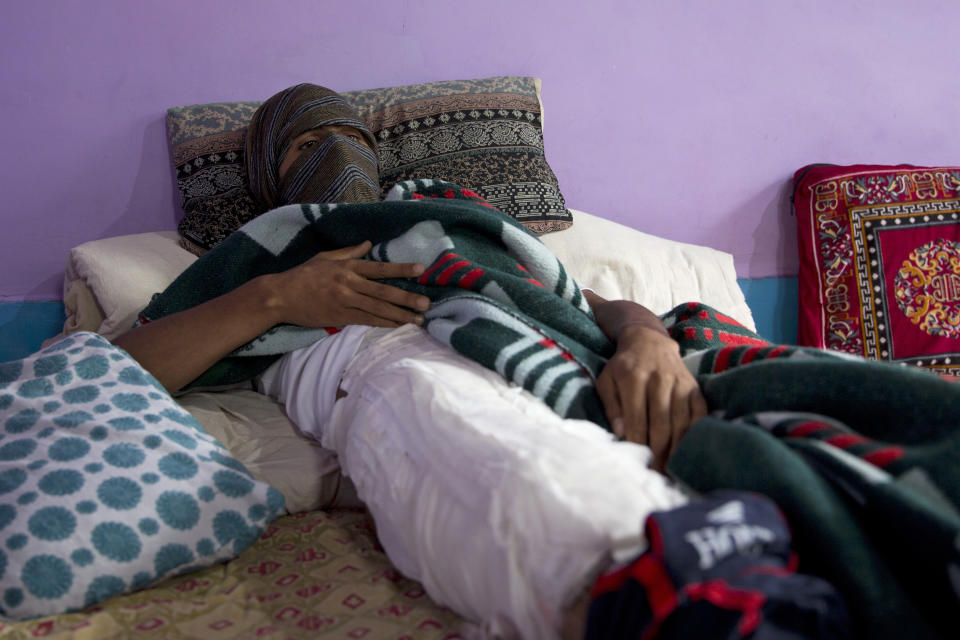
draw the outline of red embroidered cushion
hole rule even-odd
[[[797,171],[794,178],[794,203],[797,219],[800,263],[799,280],[799,344],[825,348],[861,355],[869,359],[902,362],[960,376],[960,167],[931,167],[867,165],[844,166],[810,165]]]

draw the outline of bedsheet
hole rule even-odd
[[[40,637],[85,640],[195,638],[205,640],[220,638],[361,638],[365,640],[454,640],[480,637],[479,629],[431,601],[419,584],[398,574],[377,543],[372,519],[365,510],[356,508],[309,512],[281,517],[249,548],[229,562],[175,578],[148,589],[109,600],[86,611],[46,617],[15,623],[0,623],[0,638],[14,640]]]

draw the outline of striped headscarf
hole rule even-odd
[[[268,99],[254,113],[246,136],[246,160],[250,189],[255,200],[264,211],[289,203],[359,202],[375,202],[379,200],[379,181],[375,139],[370,131],[351,106],[336,92],[316,85],[304,83],[286,89]],[[304,153],[288,168],[282,180],[279,176],[279,167],[293,140],[304,133],[326,125],[350,126],[360,131],[371,148],[333,132],[312,150]]]

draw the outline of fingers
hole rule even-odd
[[[378,297],[356,293],[350,303],[351,310],[361,315],[351,314],[348,324],[369,324],[375,326],[398,326],[406,323],[423,324],[423,316],[403,306],[399,306]],[[398,289],[397,291],[406,295],[413,295]],[[422,296],[414,296],[415,299]]]
[[[341,322],[372,324],[376,326],[395,326],[409,322],[421,324],[424,318],[418,312],[426,311],[430,305],[430,298],[377,282],[376,279],[403,278],[415,278],[424,272],[424,266],[417,263],[396,263],[380,262],[363,259],[369,252],[371,244],[368,240],[360,244],[331,251],[320,252],[303,265],[308,271],[326,279],[331,290],[325,301],[340,306]]]
[[[635,371],[629,366],[612,360],[603,371],[597,381],[597,392],[600,397],[607,418],[615,436],[640,444],[648,444],[646,378]]]
[[[336,260],[359,259],[364,257],[369,251],[372,246],[371,241],[365,241],[357,245],[341,248],[334,250],[319,252],[311,259],[330,260]]]
[[[366,278],[380,279],[417,277],[422,274],[425,268],[423,264],[413,263],[403,263],[383,262],[365,259],[372,246],[371,241],[365,241],[360,244],[329,251],[318,252],[310,261],[335,260],[356,260],[351,266],[353,271]]]
[[[678,423],[672,421],[672,417],[683,410],[677,410],[672,407],[673,393],[674,388],[671,382],[658,373],[653,373],[647,387],[648,406],[647,417],[648,443],[653,455],[653,459],[655,463],[664,461],[669,449],[674,429]]]
[[[652,451],[652,468],[662,471],[665,463],[687,431],[692,423],[706,415],[707,405],[694,380],[682,380],[656,371],[646,376],[633,376],[623,373],[609,378],[601,377],[597,384],[597,390],[615,435],[635,443],[648,446]]]
[[[695,382],[693,386],[681,384],[674,388],[671,413],[671,439],[668,447],[664,452],[662,456],[655,459],[654,467],[662,470],[666,462],[675,450],[693,424],[707,415],[708,408],[705,399]]]
[[[625,437],[623,413],[620,404],[619,394],[616,385],[612,380],[611,376],[602,374],[597,381],[596,389],[601,401],[606,416],[611,425],[614,434],[619,438]]]
[[[378,263],[360,259],[369,252],[370,242],[365,242],[355,246],[317,254],[307,261],[280,274],[274,288],[279,293],[273,307],[277,322],[306,326],[338,326],[352,324],[393,327],[408,323],[422,324],[424,320],[422,313],[431,305],[428,297],[382,283],[370,278],[403,278],[414,277],[423,272],[423,266],[415,263]]]
[[[354,290],[372,300],[385,302],[385,303],[418,311],[426,311],[430,305],[430,298],[392,286],[360,278],[352,284]],[[370,308],[362,304],[360,308]]]
[[[424,270],[424,265],[416,263],[403,263],[383,262],[366,260],[356,262],[353,266],[354,271],[365,278],[376,279],[403,278],[413,278],[422,274]]]

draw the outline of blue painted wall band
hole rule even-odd
[[[0,302],[0,362],[21,358],[38,350],[44,340],[61,332],[65,318],[63,302],[58,301],[32,302]],[[774,277],[738,280],[755,320],[758,333],[773,343],[795,344],[797,335],[797,277]]]

